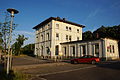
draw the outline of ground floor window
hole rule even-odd
[[[46,51],[49,56],[50,54],[50,48],[48,47],[46,47]]]
[[[96,57],[99,57],[99,44],[95,44],[95,51]]]
[[[108,46],[107,47],[107,52],[114,53],[115,53],[115,50],[114,45],[110,45]]]
[[[85,55],[86,55],[86,46],[84,45],[80,46],[82,47],[82,54]]]
[[[71,56],[75,56],[75,46],[71,46],[70,49]]]
[[[66,47],[64,47],[64,54],[66,57]]]
[[[41,56],[43,56],[43,46],[41,46]]]
[[[86,45],[80,45],[80,56],[86,55]]]
[[[55,47],[55,55],[59,55],[59,46],[57,44]]]

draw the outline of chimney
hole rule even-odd
[[[96,33],[96,37],[98,40],[99,36],[99,35],[100,34]]]
[[[67,18],[63,18],[64,22],[66,19]]]
[[[57,15],[57,19],[60,19],[59,15],[58,17]]]

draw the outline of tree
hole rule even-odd
[[[3,43],[1,31],[0,34],[0,50],[3,49],[2,44]]]
[[[29,45],[25,45],[22,49],[22,53],[30,56],[34,56],[34,54],[35,44],[27,44]]]
[[[8,46],[8,42],[10,33],[10,14],[9,16],[8,12],[4,12],[6,13],[5,16],[5,21],[2,23],[0,23],[0,27],[1,37],[0,36],[1,39],[0,40],[3,42],[1,43],[4,50],[4,55],[6,55],[6,51]],[[17,25],[18,24],[14,24],[13,22],[13,25],[12,30],[14,30]]]
[[[25,40],[29,39],[27,38],[23,35],[18,35],[18,38],[16,38],[16,42],[12,45],[14,55],[15,54],[16,55],[20,55],[21,53],[21,49],[23,48],[21,48],[23,45]]]
[[[92,40],[93,38],[93,33],[91,31],[87,31],[83,33],[83,40]]]
[[[97,29],[97,30],[93,32],[93,35],[94,39],[104,38],[108,36],[107,32],[107,28],[103,26],[101,26],[101,27]]]

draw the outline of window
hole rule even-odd
[[[38,38],[38,36],[35,37]]]
[[[79,33],[79,29],[77,29],[77,33]]]
[[[81,45],[81,49],[82,55],[86,55],[86,45]]]
[[[69,27],[69,31],[71,31],[71,27]]]
[[[57,44],[55,47],[55,55],[59,55],[59,46]]]
[[[68,40],[68,35],[66,35],[66,40]]]
[[[68,26],[66,26],[66,31],[68,31]]]
[[[77,37],[77,40],[79,40],[79,37]]]
[[[71,41],[71,36],[69,36],[69,40]]]
[[[114,49],[114,45],[112,45],[113,53],[115,52]]]
[[[41,41],[43,41],[43,35],[41,35]]]
[[[110,53],[112,53],[112,46],[110,44]]]
[[[43,56],[43,50],[44,50],[43,46],[41,46],[41,56]]]
[[[47,40],[49,40],[49,33],[47,33]]]
[[[47,25],[50,26],[50,24]]]
[[[50,54],[50,48],[48,47],[46,47],[46,51],[49,56]]]
[[[59,24],[56,24],[56,29],[59,29]]]
[[[95,44],[95,54],[99,54],[99,44]]]
[[[56,40],[59,40],[59,35],[60,34],[56,33]]]
[[[66,55],[67,52],[65,51],[67,51],[65,46],[64,48],[63,46],[63,55],[67,56]]]
[[[97,42],[95,45],[95,53],[96,57],[99,57],[99,44]]]

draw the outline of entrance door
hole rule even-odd
[[[55,55],[59,55],[59,46],[57,44],[55,47]]]
[[[82,54],[85,55],[86,55],[86,46],[84,45],[82,45]]]
[[[43,46],[41,46],[41,56],[43,56]]]

